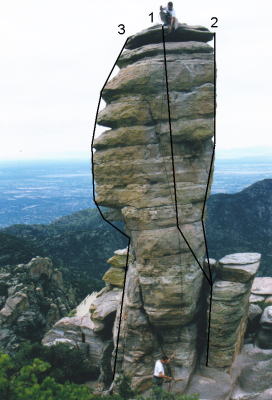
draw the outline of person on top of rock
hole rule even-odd
[[[178,25],[178,20],[177,20],[175,11],[173,8],[173,2],[168,2],[167,7],[164,7],[160,6],[160,17],[164,25],[169,27],[169,32],[176,29]]]
[[[164,355],[162,358],[156,361],[153,376],[153,381],[154,385],[161,387],[165,378],[166,379],[172,380],[173,378],[166,375],[165,374],[164,368],[163,364],[167,364],[172,360]]]

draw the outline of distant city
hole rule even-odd
[[[92,182],[90,161],[70,161],[12,162],[0,162],[0,228],[14,224],[46,224],[61,216],[68,215],[74,212],[94,206],[92,195]],[[230,159],[216,159],[212,190],[212,194],[219,193],[235,193],[241,190],[257,181],[267,178],[272,178],[272,159],[254,158]]]

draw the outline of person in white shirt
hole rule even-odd
[[[173,8],[173,4],[172,2],[168,2],[167,7],[164,7],[160,6],[160,17],[164,25],[164,26],[168,26],[170,33],[174,28],[174,30],[177,28],[178,24],[178,20],[177,20],[175,11]]]
[[[169,357],[163,356],[161,359],[156,361],[153,376],[153,383],[158,386],[162,386],[164,379],[167,379],[172,380],[173,378],[166,375],[165,374],[164,368],[164,364],[168,364],[170,361]]]

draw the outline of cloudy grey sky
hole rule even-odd
[[[154,23],[158,21],[158,10],[161,1],[149,1],[101,0],[97,3],[89,0],[0,0],[0,125],[1,137],[0,160],[11,159],[37,159],[50,158],[89,157],[91,136],[100,90],[127,36],[151,25],[149,13],[154,12]],[[179,21],[191,24],[201,24],[210,28],[212,16],[218,17],[217,40],[217,62],[218,66],[217,97],[218,104],[217,123],[217,150],[260,147],[272,148],[271,128],[272,58],[271,51],[272,33],[270,1],[232,0],[225,1],[211,0],[174,2]],[[126,27],[126,35],[118,35],[118,26],[122,22]]]

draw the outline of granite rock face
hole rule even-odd
[[[75,315],[65,317],[56,322],[52,328],[47,332],[43,338],[42,343],[47,346],[52,346],[61,343],[65,343],[74,348],[80,348],[83,352],[91,361],[96,373],[91,379],[95,379],[99,377],[99,382],[106,386],[110,385],[112,379],[111,356],[113,349],[113,327],[117,309],[121,302],[122,290],[117,287],[109,284],[98,293],[94,292],[83,300],[76,308],[73,313]],[[123,255],[127,253],[127,249],[118,251],[122,254],[115,254],[109,261],[114,258],[116,262],[121,262]]]
[[[172,33],[168,33],[166,29],[166,36],[164,40],[172,42],[184,42],[188,41],[205,42],[212,40],[213,34],[206,28],[202,26],[192,26],[185,24],[180,24],[179,22],[177,29]],[[127,48],[132,49],[139,47],[146,44],[153,43],[161,43],[161,31],[162,27],[161,24],[153,26],[134,35],[129,38],[127,44]]]
[[[217,274],[218,277],[213,286],[213,292],[211,312],[209,363],[209,367],[230,368],[235,358],[240,352],[242,347],[248,319],[249,309],[249,299],[254,278],[259,267],[261,255],[258,253],[235,253],[237,254],[228,255],[219,260],[219,266]]]
[[[265,350],[251,344],[249,344],[244,346],[241,354],[237,359],[235,363],[235,368],[240,369],[238,380],[238,383],[231,397],[232,400],[242,400],[259,399],[265,398],[269,392],[269,389],[271,394],[272,382],[272,377],[271,373],[272,365],[272,350],[270,349]]]
[[[206,43],[213,35],[203,27],[180,26],[174,35],[165,35],[165,52],[163,47],[161,26],[155,26],[129,38],[125,50],[117,61],[120,71],[116,76],[107,82],[101,94],[107,105],[98,115],[97,123],[109,128],[94,140],[94,178],[96,182],[96,200],[99,206],[110,207],[110,215],[120,218],[125,224],[125,232],[130,238],[128,265],[114,256],[110,260],[111,267],[103,277],[110,290],[123,290],[122,302],[117,308],[113,329],[112,369],[116,377],[124,373],[132,377],[132,386],[143,392],[149,389],[155,360],[163,355],[172,356],[171,372],[175,378],[183,378],[174,384],[174,391],[181,393],[193,393],[198,389],[201,399],[229,400],[232,392],[243,390],[234,384],[239,374],[232,376],[234,362],[242,351],[245,337],[250,344],[256,343],[256,333],[261,327],[262,304],[270,293],[256,288],[256,274],[259,267],[261,255],[257,253],[240,253],[227,255],[218,261],[207,258],[203,228],[204,204],[209,192],[213,169],[212,163],[214,120],[214,67],[213,48]],[[245,370],[244,364],[240,369],[241,377]],[[220,394],[219,385],[224,385]]]
[[[26,264],[20,264],[16,266],[5,266],[0,269],[0,349],[12,353],[16,351],[21,343],[28,340],[33,341],[40,340],[45,332],[59,319],[63,316],[67,315],[73,306],[75,300],[70,289],[64,285],[61,271],[53,267],[52,261],[48,258],[36,257]],[[66,295],[70,292],[70,296]]]
[[[124,220],[127,232],[131,238],[130,254],[136,259],[130,262],[127,274],[122,315],[118,314],[115,323],[115,346],[118,338],[117,361],[117,373],[124,371],[132,377],[133,386],[143,390],[149,387],[154,359],[164,353],[170,355],[175,352],[175,360],[172,365],[173,374],[184,379],[180,385],[185,388],[197,361],[198,316],[201,311],[201,295],[204,275],[201,269],[206,256],[201,218],[206,194],[213,148],[214,86],[214,64],[212,47],[204,42],[212,39],[212,34],[205,29],[191,29],[191,34],[185,39],[187,28],[175,36],[173,41],[168,35],[166,45],[166,72],[162,38],[162,31],[160,25],[129,39],[126,50],[117,61],[121,71],[104,87],[102,96],[108,105],[98,115],[98,123],[110,128],[95,140],[94,169],[94,178],[96,182],[96,199],[98,204],[118,210]],[[120,273],[116,266],[105,274],[117,287]],[[172,147],[169,129],[169,111],[172,136]],[[121,319],[121,327],[118,335],[119,319]]]

